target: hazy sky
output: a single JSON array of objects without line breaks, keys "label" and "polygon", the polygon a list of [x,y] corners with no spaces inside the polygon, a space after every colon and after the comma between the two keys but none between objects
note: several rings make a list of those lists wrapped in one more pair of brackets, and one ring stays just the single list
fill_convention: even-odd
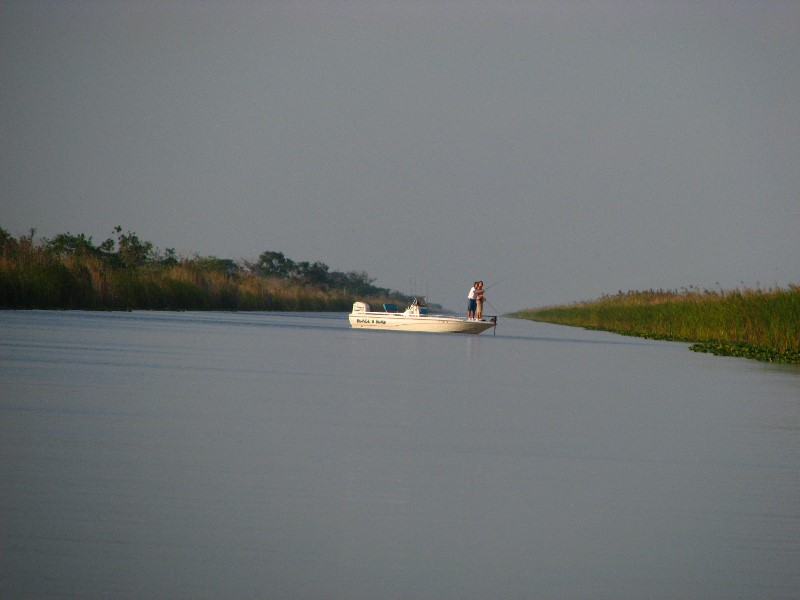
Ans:
[{"label": "hazy sky", "polygon": [[448,307],[461,308],[471,282],[479,277],[492,285],[488,298],[501,311],[591,298],[625,289],[800,284],[800,1],[474,1],[141,1],[0,0],[0,225],[17,236],[34,226],[43,237],[69,231],[105,240],[117,224],[162,248],[173,247],[180,253],[254,259],[265,250],[281,251],[294,260],[322,260],[334,270],[366,270],[380,285],[408,292],[410,285]]}]

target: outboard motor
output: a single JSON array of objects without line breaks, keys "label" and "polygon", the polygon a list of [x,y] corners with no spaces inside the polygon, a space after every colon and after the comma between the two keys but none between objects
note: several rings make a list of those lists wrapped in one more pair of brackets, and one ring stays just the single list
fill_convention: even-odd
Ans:
[{"label": "outboard motor", "polygon": [[352,314],[358,314],[365,313],[370,311],[370,305],[364,302],[354,302],[353,307]]}]

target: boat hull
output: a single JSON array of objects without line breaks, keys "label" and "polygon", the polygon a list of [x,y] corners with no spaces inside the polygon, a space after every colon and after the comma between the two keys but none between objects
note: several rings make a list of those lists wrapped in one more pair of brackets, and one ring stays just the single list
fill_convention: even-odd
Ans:
[{"label": "boat hull", "polygon": [[453,317],[442,315],[405,315],[401,313],[368,313],[350,314],[349,319],[350,325],[355,328],[416,332],[447,333],[459,333],[478,334],[495,326],[496,322],[492,320],[470,320],[465,318]]}]

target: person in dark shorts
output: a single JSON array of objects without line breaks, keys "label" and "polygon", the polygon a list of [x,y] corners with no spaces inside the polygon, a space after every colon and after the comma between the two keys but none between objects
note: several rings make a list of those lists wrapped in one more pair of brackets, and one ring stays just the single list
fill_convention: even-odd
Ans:
[{"label": "person in dark shorts", "polygon": [[477,298],[479,294],[478,289],[478,282],[476,281],[473,285],[468,294],[467,318],[475,318],[477,307]]}]

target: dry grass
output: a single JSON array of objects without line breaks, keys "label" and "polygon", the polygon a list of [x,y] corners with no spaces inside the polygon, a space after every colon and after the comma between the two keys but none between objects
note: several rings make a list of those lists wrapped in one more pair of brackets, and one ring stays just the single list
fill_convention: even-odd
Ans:
[{"label": "dry grass", "polygon": [[348,311],[355,298],[341,291],[326,290],[279,278],[202,269],[188,261],[169,266],[147,265],[137,268],[113,268],[97,256],[80,256],[54,257],[42,252],[31,251],[11,256],[0,255],[0,308],[9,308],[211,310],[341,311]]}]

